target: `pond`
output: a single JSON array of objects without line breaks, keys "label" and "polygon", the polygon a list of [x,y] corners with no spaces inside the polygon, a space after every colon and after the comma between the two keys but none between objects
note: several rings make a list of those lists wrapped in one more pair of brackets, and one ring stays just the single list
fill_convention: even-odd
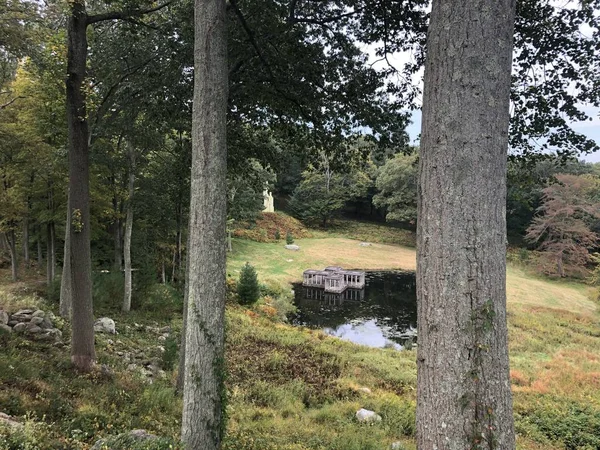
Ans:
[{"label": "pond", "polygon": [[294,284],[295,301],[298,311],[291,319],[293,324],[321,329],[328,334],[359,344],[375,347],[389,347],[400,349],[411,347],[416,340],[416,322],[417,318],[415,273],[410,272],[390,271],[366,272],[366,287],[362,290],[348,289],[340,294],[325,293],[323,289],[305,287],[300,284]]}]

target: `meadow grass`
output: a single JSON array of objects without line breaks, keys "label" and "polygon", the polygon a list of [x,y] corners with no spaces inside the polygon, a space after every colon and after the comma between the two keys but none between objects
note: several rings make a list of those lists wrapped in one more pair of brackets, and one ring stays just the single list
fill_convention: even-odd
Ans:
[{"label": "meadow grass", "polygon": [[[344,449],[387,449],[392,442],[401,442],[404,449],[415,450],[414,429],[416,373],[415,352],[368,348],[330,337],[318,331],[292,327],[261,314],[261,308],[251,310],[231,303],[227,309],[227,354],[228,420],[224,449]],[[0,411],[20,417],[28,423],[22,434],[0,428],[0,448],[62,448],[86,449],[98,438],[140,427],[175,441],[179,435],[181,402],[173,387],[177,369],[165,368],[166,377],[149,385],[139,373],[127,371],[127,363],[116,353],[143,351],[147,357],[161,360],[160,342],[144,326],[172,326],[172,336],[177,337],[182,325],[176,302],[170,301],[171,310],[152,315],[138,310],[124,316],[114,308],[96,311],[97,317],[108,312],[117,322],[118,336],[96,336],[99,363],[112,367],[113,376],[104,376],[101,372],[81,376],[70,369],[68,349],[27,341],[15,335],[0,335]],[[548,280],[531,275],[524,267],[509,266],[507,281],[510,359],[519,449],[600,449],[600,319],[591,289],[583,284]],[[358,241],[325,233],[320,238],[298,239],[299,252],[285,250],[282,243],[260,243],[237,239],[229,259],[228,272],[234,278],[247,260],[256,266],[261,281],[276,284],[299,280],[303,269],[331,265],[369,269],[415,269],[415,249],[384,244],[361,248]],[[0,306],[10,310],[32,303],[46,309],[57,307],[44,301],[32,279],[14,286],[4,279],[0,285]],[[383,417],[381,424],[360,425],[353,416],[360,407],[375,410]],[[60,323],[68,343],[68,325]],[[32,443],[27,447],[19,447],[18,441]]]}]

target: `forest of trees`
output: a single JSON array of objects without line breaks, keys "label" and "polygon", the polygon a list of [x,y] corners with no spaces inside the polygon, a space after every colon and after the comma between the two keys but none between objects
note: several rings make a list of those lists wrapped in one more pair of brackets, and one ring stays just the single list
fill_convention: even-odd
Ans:
[{"label": "forest of trees", "polygon": [[[128,312],[152,284],[169,282],[185,292],[183,351],[183,442],[190,448],[218,448],[222,439],[223,378],[227,229],[253,221],[262,210],[264,189],[272,190],[280,206],[310,225],[328,227],[337,216],[354,214],[369,220],[384,220],[417,231],[419,324],[417,436],[420,448],[471,448],[473,435],[498,448],[515,448],[508,371],[505,276],[506,236],[512,245],[538,249],[552,262],[547,272],[564,273],[594,263],[600,207],[598,167],[577,161],[579,155],[598,150],[598,143],[572,130],[571,123],[588,119],[582,104],[599,104],[598,1],[575,3],[564,9],[547,0],[453,2],[448,0],[402,2],[357,0],[332,1],[202,0],[105,2],[0,0],[0,233],[0,264],[10,265],[14,282],[30,270],[45,271],[49,293],[60,299],[60,312],[72,324],[71,361],[83,372],[95,368],[93,294],[101,270],[111,270],[122,285],[121,310]],[[411,147],[406,130],[412,110],[423,106],[423,124],[419,147]],[[393,66],[388,56],[409,51],[413,57],[402,67]],[[424,92],[416,79],[424,66]],[[431,386],[437,386],[439,396],[430,396]]]}]

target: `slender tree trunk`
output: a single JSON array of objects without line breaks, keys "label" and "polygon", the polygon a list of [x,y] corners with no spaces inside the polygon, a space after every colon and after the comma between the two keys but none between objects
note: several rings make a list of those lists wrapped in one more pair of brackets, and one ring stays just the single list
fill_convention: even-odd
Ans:
[{"label": "slender tree trunk", "polygon": [[506,229],[505,214],[510,82],[515,0],[434,0],[428,34],[420,160],[417,262],[418,330],[417,447],[424,450],[515,449],[509,370],[506,316]]},{"label": "slender tree trunk", "polygon": [[91,287],[91,262],[89,200],[89,137],[85,95],[83,87],[86,73],[87,49],[87,16],[83,0],[75,0],[70,3],[71,13],[69,18],[68,29],[67,78],[66,82],[67,112],[69,143],[69,205],[71,272],[72,294],[72,324],[71,361],[78,370],[89,371],[94,367],[96,358],[94,345],[93,314]]},{"label": "slender tree trunk", "polygon": [[165,261],[163,257],[162,261],[162,265],[161,276],[162,284],[166,284],[167,283],[166,274]]},{"label": "slender tree trunk", "polygon": [[37,236],[36,240],[37,250],[37,261],[38,271],[42,266],[43,260],[42,241],[41,236],[42,232],[41,230],[41,226],[37,226]]},{"label": "slender tree trunk", "polygon": [[128,142],[129,169],[128,192],[128,196],[125,231],[124,242],[124,268],[125,274],[124,299],[122,309],[125,313],[131,310],[132,285],[131,245],[131,241],[133,222],[133,206],[134,194],[135,172],[135,150],[132,144]]},{"label": "slender tree trunk", "polygon": [[18,264],[17,253],[16,238],[14,230],[11,230],[5,233],[5,237],[8,244],[10,254],[11,262],[11,277],[13,282],[16,282],[18,279]]},{"label": "slender tree trunk", "polygon": [[[121,242],[122,242],[121,229],[121,221],[119,217],[120,210],[119,212],[118,200],[115,193],[113,197],[113,204],[115,219],[113,226],[114,255],[114,265],[116,270],[121,271],[122,269],[122,258],[123,256]],[[114,184],[114,177],[113,182]]]},{"label": "slender tree trunk", "polygon": [[[30,265],[29,244],[29,218],[25,216],[23,224],[23,240],[22,244],[23,250],[23,254],[25,266],[27,269]],[[28,211],[29,209],[29,200],[28,202]]]},{"label": "slender tree trunk", "polygon": [[227,232],[227,246],[228,252],[232,252],[233,251],[232,246],[232,233],[231,229],[228,229]]},{"label": "slender tree trunk", "polygon": [[70,318],[72,306],[72,294],[71,271],[70,242],[70,231],[71,227],[69,218],[69,214],[67,211],[67,219],[65,229],[64,254],[63,259],[63,268],[61,278],[59,313],[63,318]]},{"label": "slender tree trunk", "polygon": [[54,226],[52,222],[47,223],[47,285],[51,286],[55,278],[56,256],[55,249],[55,245]]},{"label": "slender tree trunk", "polygon": [[222,0],[195,0],[195,47],[194,56],[195,68],[194,105],[192,129],[193,148],[188,258],[188,296],[183,407],[182,438],[186,448],[208,450],[220,448],[224,426],[223,420],[224,370],[224,319],[226,270],[226,183],[226,121],[228,78],[227,65],[226,2]]},{"label": "slender tree trunk", "polygon": [[557,270],[560,277],[565,277],[565,274],[563,264],[563,256],[562,252],[558,254],[557,259]]}]

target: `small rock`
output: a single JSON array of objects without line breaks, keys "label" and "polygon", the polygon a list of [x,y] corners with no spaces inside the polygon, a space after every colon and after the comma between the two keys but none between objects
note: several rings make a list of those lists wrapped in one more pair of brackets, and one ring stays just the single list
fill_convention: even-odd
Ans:
[{"label": "small rock", "polygon": [[24,309],[16,312],[15,315],[30,315],[34,313],[34,310],[30,309]]},{"label": "small rock", "polygon": [[367,394],[371,394],[372,393],[371,389],[370,389],[367,387],[361,387],[357,390],[359,391]]},{"label": "small rock", "polygon": [[362,242],[358,244],[360,245],[358,246],[365,247],[372,246],[372,244],[367,242]]},{"label": "small rock", "polygon": [[291,259],[287,259],[286,262],[292,262],[295,260]]},{"label": "small rock", "polygon": [[30,324],[36,325],[38,326],[44,322],[44,318],[39,316],[33,316],[30,322]]},{"label": "small rock", "polygon": [[366,423],[380,422],[382,420],[381,416],[380,416],[373,411],[362,408],[356,412],[356,417],[359,422]]},{"label": "small rock", "polygon": [[26,332],[30,334],[37,334],[42,332],[42,330],[39,326],[35,325],[34,326],[28,327],[26,328]]},{"label": "small rock", "polygon": [[4,325],[8,325],[9,321],[9,317],[8,313],[5,312],[7,311],[1,310],[0,311],[0,324]]},{"label": "small rock", "polygon": [[26,330],[27,326],[27,324],[22,322],[18,322],[13,328],[13,331],[18,333],[23,332]]},{"label": "small rock", "polygon": [[114,341],[111,339],[107,339],[106,342],[108,345],[114,345]]},{"label": "small rock", "polygon": [[44,318],[41,324],[38,325],[43,329],[53,329],[54,327],[52,322],[48,317]]},{"label": "small rock", "polygon": [[404,448],[403,444],[401,442],[397,441],[397,442],[392,443],[390,449],[393,450],[403,450]]},{"label": "small rock", "polygon": [[114,320],[107,317],[103,317],[96,320],[94,324],[94,331],[99,333],[103,333],[116,334],[116,328]]},{"label": "small rock", "polygon": [[44,318],[45,316],[45,312],[41,310],[36,310],[32,315],[33,318],[38,317]]},{"label": "small rock", "polygon": [[289,250],[296,251],[300,250],[300,248],[299,246],[294,244],[289,244],[291,245],[285,245],[285,248]]},{"label": "small rock", "polygon": [[171,332],[171,327],[169,326],[165,326],[161,328],[160,329],[160,333],[167,333],[167,334]]},{"label": "small rock", "polygon": [[133,371],[137,369],[138,365],[134,363],[127,365],[127,370],[129,371]]},{"label": "small rock", "polygon": [[12,333],[13,329],[9,326],[5,324],[1,324],[0,322],[0,330],[4,331],[2,332]]},{"label": "small rock", "polygon": [[157,340],[162,342],[166,341],[166,340],[168,336],[169,335],[160,335],[162,336],[158,336]]},{"label": "small rock", "polygon": [[164,353],[165,352],[165,348],[162,346],[157,346],[157,348],[160,353]]},{"label": "small rock", "polygon": [[0,423],[12,427],[22,427],[23,425],[17,421],[12,417],[4,413],[0,412]]},{"label": "small rock", "polygon": [[13,327],[14,326],[18,323],[19,323],[18,321],[14,320],[9,320],[8,325],[9,326]]},{"label": "small rock", "polygon": [[13,320],[19,322],[28,322],[31,320],[31,316],[32,315],[15,313],[10,317],[12,321]]},{"label": "small rock", "polygon": [[118,442],[126,442],[134,444],[145,441],[156,440],[158,437],[145,431],[137,429],[130,432],[111,437],[100,439],[92,446],[90,450],[121,450],[124,448]]},{"label": "small rock", "polygon": [[124,354],[125,353],[121,351],[117,351],[119,352],[116,352],[117,356],[123,356]]}]

